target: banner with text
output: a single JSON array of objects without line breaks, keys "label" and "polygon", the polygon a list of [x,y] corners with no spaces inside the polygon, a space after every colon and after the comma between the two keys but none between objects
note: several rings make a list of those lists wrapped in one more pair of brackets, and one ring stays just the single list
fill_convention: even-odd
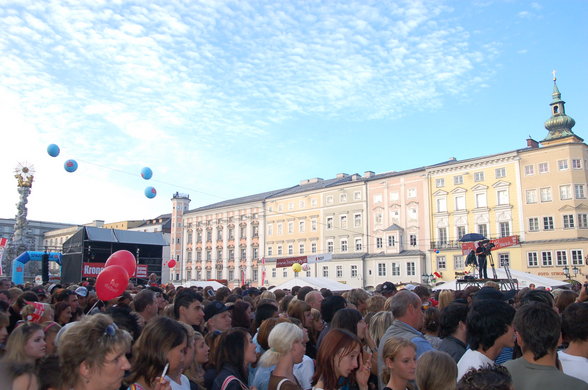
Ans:
[{"label": "banner with text", "polygon": [[[510,246],[519,245],[519,235],[513,235],[511,236],[503,237],[496,239],[489,240],[495,245],[491,250],[493,251],[501,249]],[[467,242],[462,244],[462,254],[465,255],[469,254],[470,251],[476,249],[476,242]]]},{"label": "banner with text", "polygon": [[[82,277],[97,277],[100,272],[105,268],[105,263],[83,263],[82,273]],[[148,278],[148,265],[142,264],[138,264],[135,277],[140,278]]]},{"label": "banner with text", "polygon": [[290,267],[296,263],[302,264],[309,263],[307,264],[319,263],[328,261],[332,260],[332,256],[331,252],[326,254],[314,255],[303,256],[284,258],[280,258],[276,259],[276,267],[279,268]]}]

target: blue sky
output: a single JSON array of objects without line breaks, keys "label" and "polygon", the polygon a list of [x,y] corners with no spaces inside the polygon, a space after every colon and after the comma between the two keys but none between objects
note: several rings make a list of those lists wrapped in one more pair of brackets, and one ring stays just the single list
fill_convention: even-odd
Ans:
[{"label": "blue sky", "polygon": [[[2,129],[0,217],[14,217],[18,196],[12,170],[20,161],[35,165],[36,177],[29,203],[29,219],[84,223],[97,219],[112,221],[149,218],[171,210],[170,196],[176,191],[190,193],[192,207],[297,184],[302,178],[332,178],[338,173],[386,172],[436,163],[452,157],[462,159],[524,147],[528,134],[539,140],[547,134],[542,124],[548,118],[552,87],[551,72],[555,68],[567,113],[577,121],[575,132],[586,139],[588,120],[588,4],[585,0],[547,1],[259,1],[6,1],[0,5],[0,124]],[[64,172],[63,163],[69,157],[77,160],[80,168],[74,173]],[[143,165],[153,168],[154,177],[149,183],[138,176]],[[50,142],[60,145],[61,155],[52,159],[45,151]],[[154,185],[159,193],[152,201],[142,195],[146,185]]]}]

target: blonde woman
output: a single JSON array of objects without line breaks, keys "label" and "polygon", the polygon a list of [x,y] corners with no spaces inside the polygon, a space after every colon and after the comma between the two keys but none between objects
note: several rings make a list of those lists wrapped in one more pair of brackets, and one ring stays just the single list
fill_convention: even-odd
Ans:
[{"label": "blonde woman", "polygon": [[414,388],[410,382],[415,380],[416,374],[416,345],[407,340],[398,338],[390,338],[385,342],[383,350],[383,358],[385,366],[382,375],[382,382],[387,384],[383,390],[413,390]]},{"label": "blonde woman", "polygon": [[451,290],[443,290],[439,293],[438,306],[439,311],[443,310],[447,306],[454,301],[454,292]]},{"label": "blonde woman", "polygon": [[451,356],[444,352],[438,351],[428,351],[421,356],[418,361],[416,371],[416,382],[419,390],[455,390],[457,383],[457,365]]},{"label": "blonde woman", "polygon": [[271,374],[268,385],[268,390],[303,390],[294,375],[294,365],[302,362],[306,347],[304,339],[304,333],[301,328],[296,325],[291,323],[284,322],[276,325],[269,334],[268,343],[271,348],[260,357],[259,365],[263,367],[276,366]]}]

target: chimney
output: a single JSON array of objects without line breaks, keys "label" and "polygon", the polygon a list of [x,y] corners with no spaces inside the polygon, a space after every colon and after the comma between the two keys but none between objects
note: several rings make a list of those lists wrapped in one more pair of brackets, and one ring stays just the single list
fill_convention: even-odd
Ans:
[{"label": "chimney", "polygon": [[348,176],[348,174],[344,173],[338,173],[336,176],[337,180],[338,179],[344,178]]},{"label": "chimney", "polygon": [[371,171],[365,171],[363,177],[366,178],[370,178],[374,176],[375,174],[375,172]]},{"label": "chimney", "polygon": [[449,161],[457,161],[456,157],[451,157],[450,156]]},{"label": "chimney", "polygon": [[526,139],[527,143],[527,147],[532,148],[534,149],[539,147],[539,143],[530,137]]}]

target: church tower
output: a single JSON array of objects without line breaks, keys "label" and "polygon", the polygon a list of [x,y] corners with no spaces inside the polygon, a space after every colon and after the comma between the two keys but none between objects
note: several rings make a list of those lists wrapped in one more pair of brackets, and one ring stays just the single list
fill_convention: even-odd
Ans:
[{"label": "church tower", "polygon": [[561,98],[561,94],[557,86],[555,72],[554,70],[553,77],[554,86],[553,89],[551,107],[551,116],[545,123],[545,127],[548,131],[548,135],[541,142],[542,146],[546,146],[565,143],[579,143],[583,142],[583,139],[573,133],[572,129],[575,125],[575,120],[571,117],[565,114],[565,102]]}]

